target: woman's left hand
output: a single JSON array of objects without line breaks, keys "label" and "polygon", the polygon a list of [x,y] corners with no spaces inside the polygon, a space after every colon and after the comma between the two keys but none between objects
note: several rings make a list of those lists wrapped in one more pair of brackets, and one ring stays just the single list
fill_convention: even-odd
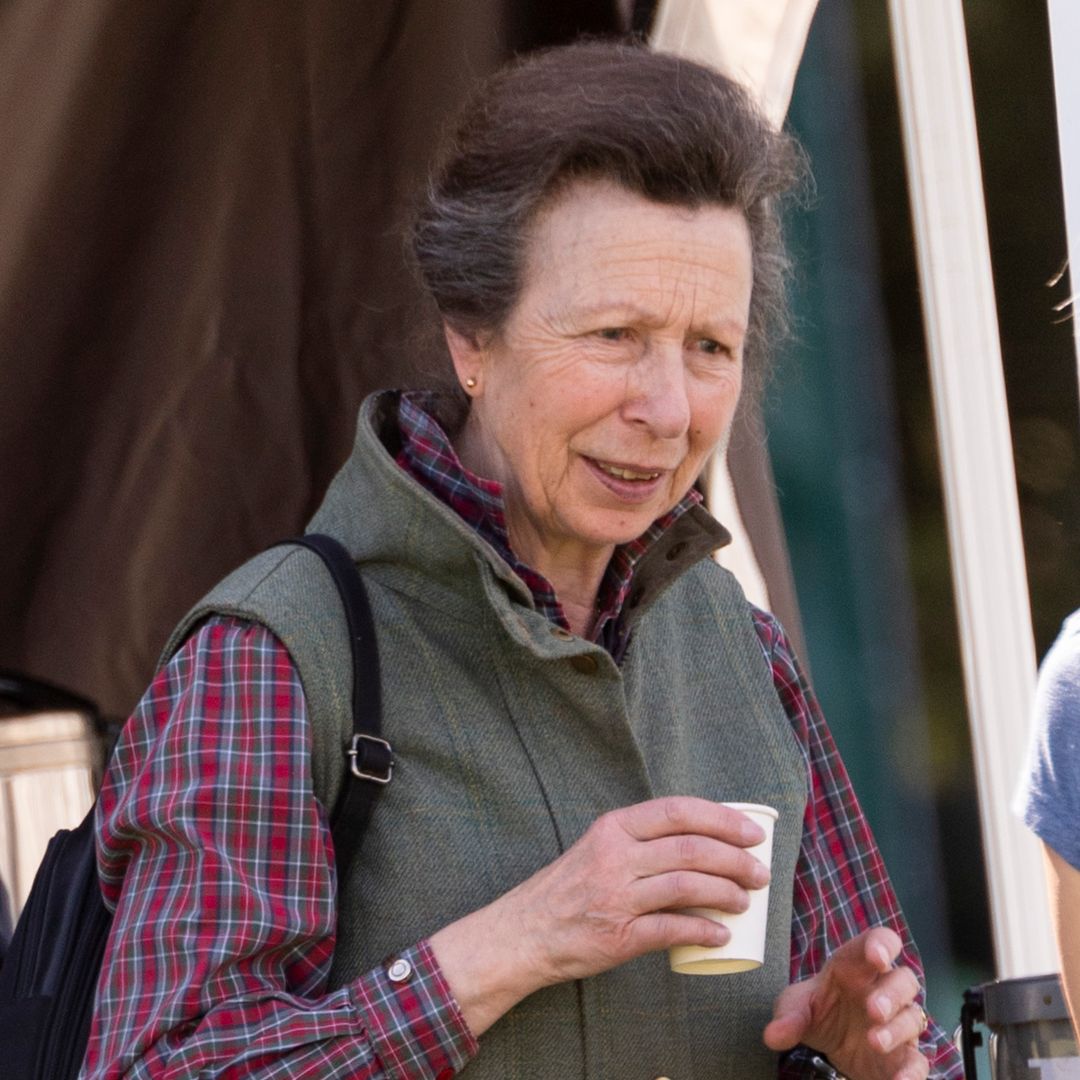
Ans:
[{"label": "woman's left hand", "polygon": [[916,1000],[920,987],[915,974],[907,967],[893,967],[902,945],[897,933],[880,926],[865,932],[837,949],[815,977],[786,987],[775,1001],[773,1020],[765,1027],[764,1040],[772,1050],[783,1051],[802,1043],[824,1053],[836,1068],[852,1080],[926,1080],[930,1064],[919,1051],[917,1041],[926,1024],[925,1014]]}]

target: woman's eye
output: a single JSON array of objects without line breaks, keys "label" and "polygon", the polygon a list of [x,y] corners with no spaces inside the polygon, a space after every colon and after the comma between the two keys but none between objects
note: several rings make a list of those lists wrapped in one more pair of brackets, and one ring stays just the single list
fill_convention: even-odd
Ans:
[{"label": "woman's eye", "polygon": [[738,360],[740,353],[739,348],[726,341],[718,341],[714,338],[698,338],[693,344],[693,349],[705,356],[717,356],[721,360]]}]

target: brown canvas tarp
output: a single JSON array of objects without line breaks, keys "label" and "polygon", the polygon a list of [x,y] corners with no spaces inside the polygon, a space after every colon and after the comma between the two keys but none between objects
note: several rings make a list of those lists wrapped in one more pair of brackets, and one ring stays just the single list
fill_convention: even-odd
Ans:
[{"label": "brown canvas tarp", "polygon": [[[407,381],[421,326],[430,318],[402,259],[399,225],[408,198],[422,178],[441,125],[475,79],[516,49],[623,26],[618,2],[510,4],[507,0],[338,0],[133,3],[116,0],[8,0],[0,16],[0,666],[46,678],[91,697],[109,714],[124,714],[140,695],[171,623],[216,579],[258,548],[299,530],[350,445],[356,407],[368,390]],[[783,571],[782,545],[770,538]]]}]

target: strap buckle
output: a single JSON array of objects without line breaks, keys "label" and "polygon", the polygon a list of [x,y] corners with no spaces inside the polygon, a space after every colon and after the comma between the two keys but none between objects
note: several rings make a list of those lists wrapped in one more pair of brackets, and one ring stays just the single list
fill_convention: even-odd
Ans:
[{"label": "strap buckle", "polygon": [[[391,781],[393,773],[394,757],[391,744],[385,740],[368,734],[357,733],[353,735],[347,754],[350,760],[350,772],[355,777],[383,785],[387,784]],[[361,741],[370,744],[372,749],[376,748],[373,755],[374,760],[370,763],[372,767],[381,771],[372,772],[368,770],[367,752],[368,748],[360,746]]]}]

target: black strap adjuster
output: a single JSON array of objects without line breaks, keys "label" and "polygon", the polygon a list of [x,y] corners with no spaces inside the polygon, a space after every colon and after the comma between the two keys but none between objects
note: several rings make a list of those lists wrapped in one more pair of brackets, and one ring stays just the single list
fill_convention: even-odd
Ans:
[{"label": "black strap adjuster", "polygon": [[352,738],[347,754],[350,760],[350,771],[354,777],[367,780],[384,785],[389,783],[393,777],[394,756],[391,744],[382,738],[357,732]]}]

